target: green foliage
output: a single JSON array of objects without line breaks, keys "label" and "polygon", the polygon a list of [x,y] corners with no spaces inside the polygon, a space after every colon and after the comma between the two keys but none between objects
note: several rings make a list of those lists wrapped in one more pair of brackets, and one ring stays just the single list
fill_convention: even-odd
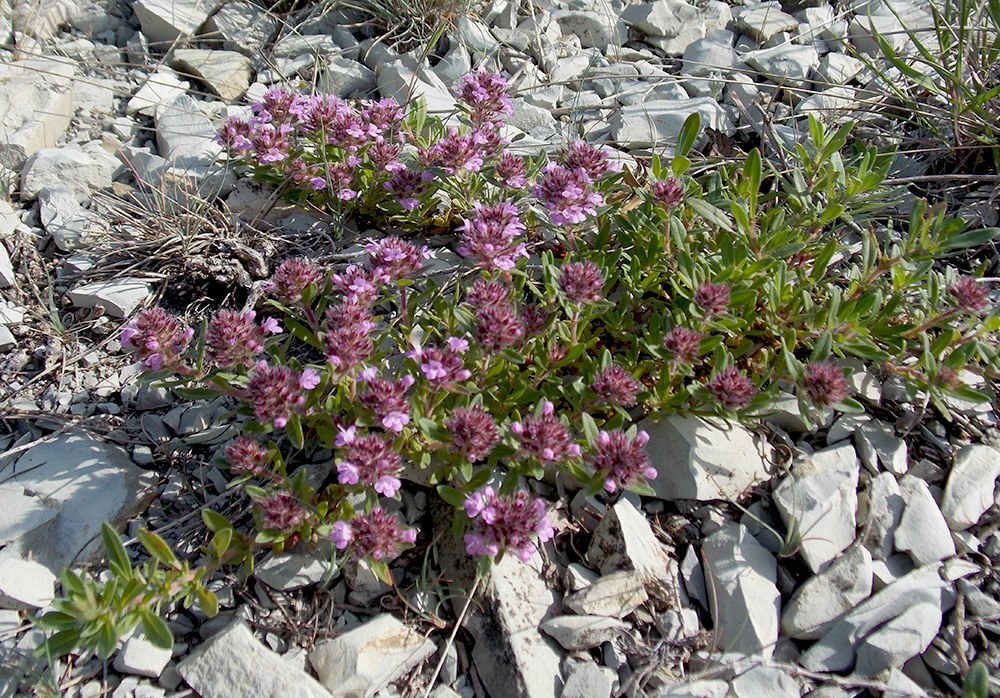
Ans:
[{"label": "green foliage", "polygon": [[982,661],[977,661],[970,666],[965,678],[963,689],[964,698],[989,698],[990,694],[990,678],[987,666]]}]

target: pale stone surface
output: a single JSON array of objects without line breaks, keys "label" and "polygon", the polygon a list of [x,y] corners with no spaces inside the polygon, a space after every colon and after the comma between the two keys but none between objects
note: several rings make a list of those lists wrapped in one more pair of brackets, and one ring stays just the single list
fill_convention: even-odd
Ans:
[{"label": "pale stone surface", "polygon": [[55,439],[32,447],[0,474],[0,479],[39,497],[59,515],[46,524],[21,537],[5,550],[17,555],[31,551],[33,558],[55,572],[90,550],[89,546],[96,541],[96,549],[103,550],[100,540],[101,524],[106,521],[115,523],[142,510],[153,493],[153,488],[158,478],[155,474],[142,471],[132,464],[124,450],[84,432],[70,431]]},{"label": "pale stone surface", "polygon": [[810,72],[819,66],[820,58],[815,46],[804,46],[792,44],[782,44],[776,47],[749,52],[743,59],[764,78],[779,85],[794,88],[806,88],[810,82]]},{"label": "pale stone surface", "polygon": [[188,168],[210,167],[215,163],[222,151],[222,147],[214,141],[216,126],[201,112],[198,102],[184,94],[167,104],[159,104],[155,110],[155,119],[157,146],[160,154],[173,167]]},{"label": "pale stone surface", "polygon": [[0,144],[0,165],[19,170],[27,158],[41,149],[55,146],[58,140],[68,127],[74,112],[73,86],[72,79],[76,71],[73,62],[44,58],[0,63],[0,130],[3,134]]},{"label": "pale stone surface", "polygon": [[82,285],[71,290],[68,295],[75,306],[83,308],[92,308],[100,305],[104,307],[107,314],[112,317],[123,318],[130,316],[148,297],[152,291],[148,282],[140,279],[128,278],[121,278],[113,280]]},{"label": "pale stone surface", "polygon": [[225,102],[232,102],[243,96],[249,87],[252,71],[251,60],[240,53],[230,51],[195,49],[176,49],[173,54],[172,66],[183,75],[197,78]]},{"label": "pale stone surface", "polygon": [[925,650],[940,630],[942,617],[940,606],[935,603],[921,603],[913,605],[866,637],[857,650],[857,658],[855,671],[859,676],[874,677],[885,671],[899,667]]},{"label": "pale stone surface", "polygon": [[113,664],[115,670],[123,673],[154,678],[159,677],[172,657],[172,650],[156,647],[141,634],[133,634],[123,645],[115,657]]},{"label": "pale stone surface", "polygon": [[611,640],[630,629],[631,625],[613,618],[593,615],[557,616],[543,622],[540,626],[541,630],[557,640],[565,649],[573,651],[593,648]]},{"label": "pale stone surface", "polygon": [[794,522],[802,536],[801,554],[811,569],[816,572],[846,548],[855,538],[857,502],[857,490],[860,466],[853,448],[849,443],[841,443],[816,453],[796,463],[791,472],[774,491],[774,501],[787,527]]},{"label": "pale stone surface", "polygon": [[693,113],[700,113],[702,129],[709,128],[731,135],[735,130],[728,114],[716,100],[710,97],[699,97],[685,100],[658,100],[626,107],[616,113],[611,122],[613,140],[623,147],[636,148],[670,145],[675,144],[684,121]]},{"label": "pale stone surface", "polygon": [[369,698],[390,682],[400,677],[435,652],[435,644],[409,628],[389,614],[382,614],[360,626],[318,646],[309,656],[309,661],[317,673],[321,684],[336,698]]},{"label": "pale stone surface", "polygon": [[905,505],[897,481],[891,473],[881,473],[870,480],[867,489],[867,517],[871,517],[872,521],[868,537],[863,543],[876,560],[884,560],[891,556],[895,548],[895,532],[901,519]]},{"label": "pale stone surface", "polygon": [[894,537],[895,546],[898,551],[907,552],[918,566],[933,563],[954,555],[956,551],[950,530],[925,481],[911,476],[906,476],[899,481],[901,496],[905,503],[905,507]]},{"label": "pale stone surface", "polygon": [[702,501],[720,499],[729,500],[735,498],[756,482],[768,479],[767,470],[754,442],[752,434],[740,425],[734,424],[727,430],[720,429],[697,417],[671,415],[657,422],[647,419],[640,422],[639,429],[646,431],[650,437],[646,450],[658,477],[650,483],[658,497],[668,500],[691,499]]},{"label": "pale stone surface", "polygon": [[646,518],[627,500],[621,499],[610,509],[594,532],[586,557],[603,575],[620,570],[634,570],[640,574],[646,584],[670,593],[677,587],[678,575],[677,565],[665,552],[662,546],[653,533]]},{"label": "pale stone surface", "polygon": [[957,453],[946,484],[941,505],[941,511],[952,530],[959,531],[975,525],[994,501],[994,492],[997,479],[1000,475],[1000,452],[990,446],[977,444],[964,447]]},{"label": "pale stone surface", "polygon": [[900,476],[906,473],[908,466],[907,447],[905,441],[897,436],[891,426],[879,420],[875,420],[862,425],[855,433],[855,444],[862,463],[867,469],[874,473],[879,473],[878,466],[887,471]]},{"label": "pale stone surface", "polygon": [[730,687],[725,681],[704,680],[700,681],[688,682],[681,685],[667,687],[656,693],[654,698],[725,698]]},{"label": "pale stone surface", "polygon": [[583,590],[565,598],[564,605],[578,614],[602,615],[617,618],[624,618],[647,600],[648,596],[645,590],[642,575],[636,572],[623,570],[599,578]]},{"label": "pale stone surface", "polygon": [[50,234],[59,249],[63,251],[71,251],[86,247],[96,237],[106,232],[108,227],[107,221],[97,214],[84,208],[78,203],[75,194],[62,188],[45,188],[38,195],[40,220],[46,232]]},{"label": "pale stone surface", "polygon": [[0,546],[3,546],[31,532],[55,518],[58,514],[58,510],[46,506],[43,500],[25,492],[23,487],[16,483],[0,482]]},{"label": "pale stone surface", "polygon": [[177,666],[177,670],[188,684],[203,698],[284,698],[290,696],[305,698],[330,698],[330,693],[308,674],[291,666],[255,638],[244,620],[236,619],[196,649]]},{"label": "pale stone surface", "polygon": [[741,524],[729,524],[707,538],[702,544],[702,553],[708,570],[709,596],[714,626],[718,637],[718,646],[736,654],[755,655],[767,660],[771,658],[778,637],[780,596],[775,584],[777,572],[776,560]]},{"label": "pale stone surface", "polygon": [[162,67],[151,74],[128,102],[126,112],[130,115],[140,114],[152,117],[160,104],[168,104],[185,94],[190,85],[187,81],[181,80],[173,70]]},{"label": "pale stone surface", "polygon": [[819,639],[828,628],[827,624],[868,597],[871,593],[873,576],[871,555],[867,549],[859,545],[833,561],[829,567],[819,574],[809,579],[797,589],[782,611],[781,626],[783,634],[801,639]]},{"label": "pale stone surface", "polygon": [[798,29],[799,21],[794,17],[782,11],[778,8],[769,6],[757,7],[752,6],[737,14],[737,29],[751,36],[761,42],[765,42],[776,34],[785,31],[792,31]]},{"label": "pale stone surface", "polygon": [[598,666],[592,662],[583,662],[570,672],[566,679],[560,698],[610,698],[613,688],[613,684],[618,680],[618,676],[608,668]]},{"label": "pale stone surface", "polygon": [[428,113],[441,114],[453,113],[457,106],[457,102],[439,77],[431,71],[421,71],[418,78],[414,78],[413,70],[405,60],[397,59],[378,64],[375,70],[379,92],[384,97],[392,97],[400,103],[407,102],[410,98],[421,97],[426,101]]},{"label": "pale stone surface", "polygon": [[801,694],[799,682],[787,673],[776,667],[758,666],[736,677],[730,684],[730,695],[734,698],[799,698]]},{"label": "pale stone surface", "polygon": [[48,605],[54,598],[55,576],[51,570],[35,561],[11,558],[0,560],[0,607],[17,610],[28,608],[40,608]]},{"label": "pale stone surface", "polygon": [[551,16],[553,21],[557,23],[564,34],[571,34],[579,37],[581,47],[586,48],[596,47],[602,49],[610,45],[619,45],[628,39],[628,31],[625,23],[621,21],[617,15],[606,11],[555,10]]},{"label": "pale stone surface", "polygon": [[697,17],[698,8],[680,0],[657,0],[653,2],[628,4],[621,14],[622,21],[649,36],[675,37],[679,34],[684,23]]},{"label": "pale stone surface", "polygon": [[142,32],[154,48],[164,49],[174,41],[192,36],[206,21],[217,3],[213,0],[137,0],[132,8],[140,22]]},{"label": "pale stone surface", "polygon": [[247,0],[237,0],[225,3],[206,23],[205,27],[209,40],[221,37],[223,49],[236,51],[253,58],[274,35],[279,25],[278,19],[254,3]]},{"label": "pale stone surface", "polygon": [[335,56],[327,60],[324,66],[319,72],[317,87],[321,93],[332,94],[345,98],[361,96],[366,96],[376,88],[376,74],[360,62]]},{"label": "pale stone surface", "polygon": [[272,588],[285,591],[297,589],[317,583],[328,573],[330,566],[329,560],[323,560],[313,554],[291,553],[277,554],[271,554],[254,566],[254,576]]},{"label": "pale stone surface", "polygon": [[72,193],[77,201],[82,202],[88,199],[97,190],[109,188],[121,165],[117,158],[99,147],[90,147],[86,151],[70,147],[44,148],[37,152],[26,162],[21,174],[21,196],[23,201],[32,201],[44,188],[59,188]]}]

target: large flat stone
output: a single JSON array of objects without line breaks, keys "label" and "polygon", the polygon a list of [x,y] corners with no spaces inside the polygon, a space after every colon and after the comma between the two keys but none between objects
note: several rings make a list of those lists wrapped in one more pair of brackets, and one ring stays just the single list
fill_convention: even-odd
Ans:
[{"label": "large flat stone", "polygon": [[946,484],[941,505],[941,511],[952,530],[964,530],[975,525],[994,501],[994,492],[997,480],[1000,475],[1000,452],[990,446],[984,445],[971,445],[963,448],[957,453]]},{"label": "large flat stone", "polygon": [[700,113],[702,129],[709,128],[731,135],[736,131],[727,113],[717,101],[710,97],[698,97],[684,100],[657,100],[625,107],[615,114],[611,122],[613,140],[621,147],[632,148],[660,147],[675,144],[683,123],[693,113]]},{"label": "large flat stone", "polygon": [[19,171],[27,158],[42,148],[53,147],[68,127],[74,112],[73,84],[72,78],[76,71],[74,62],[39,58],[5,63],[0,63],[0,127],[4,136],[0,141],[0,165]]},{"label": "large flat stone", "polygon": [[251,60],[240,53],[228,51],[197,49],[176,49],[173,54],[173,66],[182,73],[198,79],[225,102],[235,101],[245,94],[249,86],[252,73]]},{"label": "large flat stone", "polygon": [[150,47],[163,50],[179,39],[187,38],[195,34],[208,18],[218,3],[214,0],[137,0],[133,6],[133,11],[139,20],[142,32],[149,41]]}]

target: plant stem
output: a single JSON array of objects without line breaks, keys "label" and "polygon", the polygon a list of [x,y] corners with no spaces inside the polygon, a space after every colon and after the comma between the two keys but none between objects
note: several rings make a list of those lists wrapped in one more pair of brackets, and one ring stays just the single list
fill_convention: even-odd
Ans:
[{"label": "plant stem", "polygon": [[441,657],[431,676],[426,689],[422,698],[428,698],[440,673],[447,658],[448,650],[453,646],[456,635],[464,620],[473,599],[477,591],[482,578],[477,574],[475,581],[461,612],[456,619],[454,627],[442,652]]}]

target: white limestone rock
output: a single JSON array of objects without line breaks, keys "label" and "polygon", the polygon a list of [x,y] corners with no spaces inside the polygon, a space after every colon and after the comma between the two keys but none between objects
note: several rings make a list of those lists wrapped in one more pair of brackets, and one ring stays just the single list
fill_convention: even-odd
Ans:
[{"label": "white limestone rock", "polygon": [[53,602],[56,577],[51,570],[35,561],[16,558],[0,559],[0,608],[17,610],[42,608]]},{"label": "white limestone rock", "polygon": [[750,432],[736,423],[726,430],[718,428],[699,418],[677,415],[671,415],[657,422],[647,419],[640,422],[639,429],[647,431],[650,438],[646,448],[652,465],[657,471],[657,478],[650,483],[657,496],[666,500],[688,499],[701,501],[734,499],[753,484],[768,479],[767,469]]},{"label": "white limestone rock", "polygon": [[628,4],[621,14],[622,21],[648,36],[674,37],[679,34],[684,23],[694,19],[698,16],[698,8],[680,0],[657,0],[652,2]]},{"label": "white limestone rock", "polygon": [[777,667],[757,666],[732,680],[730,684],[730,697],[735,698],[800,698],[801,692],[799,682],[787,673]]},{"label": "white limestone rock", "polygon": [[779,85],[791,88],[807,88],[810,83],[810,73],[820,64],[819,54],[814,46],[804,46],[792,44],[781,44],[777,46],[749,52],[743,57],[747,64],[759,73],[761,77]]},{"label": "white limestone rock", "polygon": [[879,14],[868,15],[864,14],[858,14],[850,21],[848,31],[848,40],[860,53],[875,57],[880,56],[880,49],[875,39],[875,33],[881,35],[897,53],[902,51],[906,46],[909,40],[904,27],[898,18],[890,13],[885,15]]},{"label": "white limestone rock", "polygon": [[73,83],[72,79],[76,72],[75,62],[45,58],[32,59],[0,63],[0,130],[3,134],[0,144],[0,165],[18,171],[27,158],[42,149],[55,146],[69,125],[74,113]]},{"label": "white limestone rock", "polygon": [[564,599],[564,606],[581,615],[596,615],[622,619],[648,600],[642,576],[634,571],[622,570],[598,578],[585,588]]},{"label": "white limestone rock", "polygon": [[612,640],[631,629],[631,625],[616,619],[603,616],[589,615],[569,615],[552,618],[543,622],[540,626],[541,631],[557,640],[562,647],[571,651],[591,649]]},{"label": "white limestone rock", "polygon": [[774,6],[750,6],[744,7],[742,12],[736,13],[737,19],[737,30],[746,33],[761,43],[764,43],[780,32],[793,31],[799,27],[799,20]]},{"label": "white limestone rock", "polygon": [[551,20],[557,23],[564,34],[576,36],[579,40],[582,48],[595,48],[604,49],[609,46],[620,46],[628,37],[628,31],[625,23],[620,20],[618,15],[605,11],[557,10],[551,13]]},{"label": "white limestone rock", "polygon": [[224,149],[214,141],[216,126],[202,113],[198,104],[193,98],[184,95],[167,104],[158,105],[155,112],[156,139],[159,152],[171,166],[184,168],[212,167]]},{"label": "white limestone rock", "polygon": [[349,98],[367,96],[376,88],[376,77],[375,73],[359,62],[345,58],[335,56],[328,59],[319,73],[317,80],[317,88],[320,93],[333,94],[343,98]]},{"label": "white limestone rock", "polygon": [[389,683],[400,677],[437,651],[434,643],[409,628],[389,614],[383,614],[320,645],[309,656],[309,661],[317,673],[321,684],[336,698],[369,698]]},{"label": "white limestone rock", "polygon": [[260,562],[254,566],[254,576],[272,588],[283,591],[298,589],[320,582],[330,571],[330,561],[319,558],[315,554],[294,553],[270,554]]},{"label": "white limestone rock", "polygon": [[867,517],[871,516],[872,522],[868,537],[863,543],[875,560],[885,560],[891,556],[895,549],[895,532],[902,517],[905,504],[895,477],[890,473],[882,473],[869,480],[866,495]]},{"label": "white limestone rock", "polygon": [[267,43],[271,41],[277,31],[279,24],[277,17],[249,0],[233,0],[222,5],[205,24],[206,41],[221,40],[224,50],[235,51],[252,58],[259,55]]},{"label": "white limestone rock", "polygon": [[667,555],[659,541],[653,533],[646,518],[628,500],[620,499],[606,514],[594,532],[586,556],[592,566],[605,575],[621,570],[633,570],[640,574],[646,584],[667,594],[672,594],[677,587],[679,573],[676,563]]},{"label": "white limestone rock", "polygon": [[331,694],[311,676],[292,666],[256,639],[244,620],[236,618],[206,642],[202,644],[177,665],[177,670],[188,684],[203,698],[246,698],[253,695],[262,698],[278,698],[284,696],[295,696],[299,698],[331,698]]},{"label": "white limestone rock", "polygon": [[718,39],[713,36],[697,40],[688,45],[683,54],[682,74],[693,76],[707,76],[716,71],[726,71],[736,66],[740,60],[738,55],[729,42]]},{"label": "white limestone rock", "polygon": [[97,190],[110,188],[113,178],[121,170],[121,165],[117,158],[96,145],[85,150],[72,147],[45,148],[35,153],[25,164],[21,174],[21,197],[23,201],[30,201],[35,199],[44,188],[57,188],[70,192],[79,203],[87,200]]},{"label": "white limestone rock", "polygon": [[126,640],[114,659],[113,666],[115,670],[122,673],[153,678],[157,678],[161,675],[172,656],[172,649],[158,648],[141,634],[134,634]]},{"label": "white limestone rock", "polygon": [[885,470],[899,476],[904,475],[908,468],[907,447],[904,440],[897,437],[893,428],[889,425],[879,420],[875,420],[864,424],[855,432],[855,444],[860,458],[863,465],[875,475],[879,472],[879,464]]},{"label": "white limestone rock", "polygon": [[829,628],[829,623],[871,595],[873,576],[871,555],[865,547],[859,545],[833,561],[828,568],[799,586],[782,610],[781,623],[782,634],[799,639],[819,639]]},{"label": "white limestone rock", "polygon": [[901,552],[907,552],[918,566],[932,563],[955,555],[956,551],[949,527],[931,493],[928,485],[924,480],[910,476],[904,476],[899,482],[901,496],[905,503],[905,507],[894,537],[896,549]]},{"label": "white limestone rock", "polygon": [[146,116],[153,116],[158,106],[164,104],[168,104],[180,97],[185,95],[190,86],[188,82],[180,79],[174,71],[162,66],[149,75],[148,79],[144,82],[129,101],[126,108],[126,114],[131,115],[140,114]]},{"label": "white limestone rock", "polygon": [[953,531],[961,531],[977,524],[982,515],[993,505],[996,482],[1000,474],[1000,452],[990,446],[977,444],[964,447],[956,455],[946,483],[940,510]]},{"label": "white limestone rock", "polygon": [[205,22],[214,9],[217,3],[212,0],[136,0],[132,8],[140,23],[142,32],[152,48],[164,50],[179,39],[185,39],[194,35]]},{"label": "white limestone rock", "polygon": [[62,188],[51,189],[46,187],[38,195],[40,220],[45,231],[51,235],[58,248],[63,251],[71,251],[85,247],[95,238],[106,232],[109,224],[101,215],[86,209],[79,204],[75,194]]},{"label": "white limestone rock", "polygon": [[610,698],[614,685],[618,680],[617,674],[606,667],[599,667],[595,663],[588,661],[579,664],[570,672],[566,679],[560,698]]},{"label": "white limestone rock", "polygon": [[938,603],[916,603],[866,637],[857,649],[855,673],[863,677],[875,677],[889,670],[902,666],[905,662],[923,652],[931,643],[940,629],[942,618],[941,609]]},{"label": "white limestone rock", "polygon": [[740,524],[729,524],[707,538],[702,545],[702,553],[706,566],[713,623],[718,635],[718,644],[733,653],[770,659],[774,651],[774,645],[778,638],[780,595],[776,586],[777,566],[776,559]]},{"label": "white limestone rock", "polygon": [[612,138],[620,147],[632,149],[636,148],[659,147],[675,144],[684,121],[693,113],[700,113],[702,129],[709,128],[731,135],[735,132],[735,128],[726,110],[712,97],[699,97],[685,100],[657,100],[625,107],[615,114],[611,121]]},{"label": "white limestone rock", "polygon": [[23,487],[16,483],[0,482],[0,546],[4,546],[32,532],[58,516],[58,510],[47,506],[43,500],[26,492]]},{"label": "white limestone rock", "polygon": [[447,87],[433,71],[424,70],[419,73],[419,77],[415,78],[413,68],[403,59],[396,59],[377,64],[375,70],[379,93],[384,97],[392,97],[402,104],[415,97],[422,97],[426,102],[428,113],[437,114],[448,114],[456,111],[457,103]]},{"label": "white limestone rock", "polygon": [[855,538],[857,504],[857,489],[860,466],[852,445],[842,442],[805,458],[794,465],[790,474],[775,489],[773,495],[774,501],[786,526],[791,526],[794,522],[802,536],[801,555],[811,569],[816,573],[846,548]]},{"label": "white limestone rock", "polygon": [[815,71],[818,84],[825,86],[845,85],[859,75],[864,69],[864,63],[858,59],[843,53],[831,52],[822,57]]},{"label": "white limestone rock", "polygon": [[107,281],[95,282],[79,286],[69,291],[68,296],[75,306],[81,308],[93,308],[99,305],[103,307],[107,315],[111,317],[123,318],[128,317],[147,299],[152,292],[152,288],[148,282],[142,279],[123,277]]},{"label": "white limestone rock", "polygon": [[235,101],[244,95],[249,87],[253,71],[250,58],[234,51],[195,49],[174,49],[171,66],[184,75],[198,79],[223,101],[227,103]]},{"label": "white limestone rock", "polygon": [[488,54],[496,49],[499,43],[487,25],[464,14],[455,19],[455,32],[460,41],[473,52],[479,54]]},{"label": "white limestone rock", "polygon": [[847,87],[833,87],[801,100],[795,107],[795,113],[801,116],[812,114],[824,121],[830,123],[840,123],[851,117],[858,104],[855,90]]}]

